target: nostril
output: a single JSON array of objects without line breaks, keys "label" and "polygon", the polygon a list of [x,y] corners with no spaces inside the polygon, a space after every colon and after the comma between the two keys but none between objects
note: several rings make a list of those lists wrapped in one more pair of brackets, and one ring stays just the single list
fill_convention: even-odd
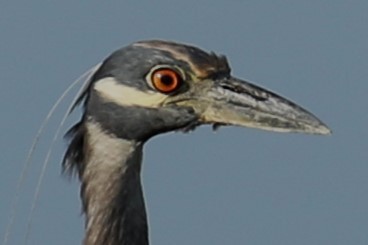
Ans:
[{"label": "nostril", "polygon": [[264,101],[268,100],[269,97],[268,94],[262,91],[259,91],[255,88],[247,86],[248,87],[236,85],[228,83],[223,83],[219,85],[224,89],[239,94],[243,94],[248,95],[254,98],[255,100],[260,101]]}]

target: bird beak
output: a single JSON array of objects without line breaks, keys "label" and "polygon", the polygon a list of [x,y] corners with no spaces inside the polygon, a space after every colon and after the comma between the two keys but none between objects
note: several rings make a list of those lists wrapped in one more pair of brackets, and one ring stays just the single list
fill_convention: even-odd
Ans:
[{"label": "bird beak", "polygon": [[191,106],[199,116],[200,123],[206,124],[223,125],[234,125],[261,129],[280,132],[294,132],[316,134],[330,134],[331,132],[327,126],[311,113],[292,102],[272,92],[266,90],[250,83],[233,77],[217,80],[206,80],[196,83],[189,92],[191,99],[186,100],[182,100],[181,104],[187,106]]}]

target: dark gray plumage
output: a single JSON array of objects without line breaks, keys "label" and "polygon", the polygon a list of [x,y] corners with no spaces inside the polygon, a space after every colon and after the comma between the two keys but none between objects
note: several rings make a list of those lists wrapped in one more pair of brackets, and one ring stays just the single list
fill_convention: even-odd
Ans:
[{"label": "dark gray plumage", "polygon": [[148,229],[144,201],[141,187],[140,174],[143,144],[152,136],[169,131],[178,130],[188,131],[202,124],[247,126],[283,132],[299,132],[321,134],[329,134],[329,130],[325,125],[310,113],[293,103],[273,93],[251,84],[234,78],[230,75],[230,69],[225,57],[207,53],[195,47],[166,41],[145,41],[132,44],[113,53],[106,59],[92,77],[86,89],[76,104],[83,102],[84,113],[80,121],[66,133],[70,141],[63,163],[63,171],[76,172],[81,180],[81,195],[86,221],[86,234],[84,240],[84,245],[148,245]]}]

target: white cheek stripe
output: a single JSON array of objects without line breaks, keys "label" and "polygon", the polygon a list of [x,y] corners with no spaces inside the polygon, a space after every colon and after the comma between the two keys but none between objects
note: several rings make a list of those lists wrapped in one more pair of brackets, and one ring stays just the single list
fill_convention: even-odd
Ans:
[{"label": "white cheek stripe", "polygon": [[105,78],[98,81],[94,84],[94,89],[99,93],[101,97],[111,102],[113,102],[119,105],[126,106],[139,106],[155,108],[161,106],[167,97],[166,95],[158,93],[151,91],[144,91],[146,92],[141,91],[136,88],[128,86],[118,83],[115,79],[110,77],[111,78]]}]

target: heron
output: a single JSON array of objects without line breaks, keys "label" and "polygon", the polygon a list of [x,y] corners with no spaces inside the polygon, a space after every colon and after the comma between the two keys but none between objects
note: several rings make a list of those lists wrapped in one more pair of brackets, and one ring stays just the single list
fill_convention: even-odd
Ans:
[{"label": "heron", "polygon": [[63,171],[78,175],[81,185],[80,193],[85,220],[85,234],[83,240],[84,245],[149,245],[147,217],[141,181],[141,173],[143,149],[146,142],[155,135],[173,131],[188,132],[201,125],[249,127],[280,132],[293,132],[326,135],[330,133],[330,129],[314,115],[291,101],[247,81],[232,76],[230,66],[225,56],[205,51],[192,45],[162,40],[149,40],[136,42],[119,49],[106,58],[93,74],[76,102],[75,106],[82,105],[82,118],[67,131],[68,144],[62,163]]}]

